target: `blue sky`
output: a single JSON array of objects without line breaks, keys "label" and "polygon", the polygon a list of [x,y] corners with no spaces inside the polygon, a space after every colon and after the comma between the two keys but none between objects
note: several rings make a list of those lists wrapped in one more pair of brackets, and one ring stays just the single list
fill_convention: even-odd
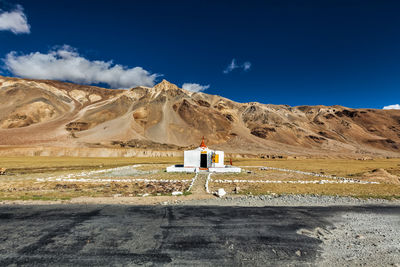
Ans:
[{"label": "blue sky", "polygon": [[379,0],[309,1],[126,1],[119,0],[50,1],[0,1],[0,41],[1,75],[68,80],[80,83],[100,84],[109,87],[128,87],[140,84],[151,86],[164,78],[180,86],[186,83],[186,88],[223,96],[239,102],[259,101],[263,103],[297,105],[341,105],[357,108],[379,108],[400,103],[400,2]]}]

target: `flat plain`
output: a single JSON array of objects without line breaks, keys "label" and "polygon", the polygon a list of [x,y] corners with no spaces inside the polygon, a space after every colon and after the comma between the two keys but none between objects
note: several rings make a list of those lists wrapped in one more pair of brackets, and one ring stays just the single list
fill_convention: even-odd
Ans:
[{"label": "flat plain", "polygon": [[[68,200],[80,197],[139,197],[144,195],[157,196],[170,195],[174,191],[186,192],[194,178],[195,174],[165,173],[165,167],[174,164],[181,163],[184,159],[177,157],[160,157],[144,158],[140,157],[124,158],[95,158],[55,157],[2,157],[0,161],[0,168],[7,168],[6,175],[0,176],[0,200]],[[240,194],[304,194],[349,196],[367,198],[400,198],[400,159],[378,159],[366,160],[344,159],[278,159],[240,158],[233,160],[233,165],[242,167],[243,171],[239,174],[215,174],[211,176],[210,186],[211,192],[223,187],[230,194],[236,193]],[[334,178],[318,178],[308,175],[284,172],[279,170],[262,170],[262,167],[271,167],[347,178],[370,182],[379,182],[379,184],[341,184],[335,183],[301,184],[302,181],[325,180],[334,180]],[[301,181],[298,183],[251,183],[243,182],[248,180]],[[232,183],[219,183],[218,180],[230,180]],[[233,182],[235,180],[242,180],[242,182]]]}]

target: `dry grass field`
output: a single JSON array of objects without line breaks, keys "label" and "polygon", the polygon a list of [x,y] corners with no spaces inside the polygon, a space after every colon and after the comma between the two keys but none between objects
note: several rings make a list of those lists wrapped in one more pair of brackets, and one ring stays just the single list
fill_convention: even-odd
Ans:
[{"label": "dry grass field", "polygon": [[186,191],[189,186],[190,182],[163,183],[153,182],[102,182],[98,183],[78,182],[38,182],[35,180],[27,180],[9,183],[0,183],[0,200],[65,200],[77,197],[105,197],[128,196],[132,197],[137,196],[142,196],[143,194],[156,195],[169,195],[174,191]]},{"label": "dry grass field", "polygon": [[304,194],[319,195],[342,196],[349,196],[361,198],[371,198],[394,199],[400,198],[400,186],[391,184],[269,184],[251,183],[253,184],[238,183],[224,184],[211,182],[209,186],[211,191],[215,191],[219,188],[224,188],[226,192],[231,193],[237,186],[240,190],[240,194],[251,194],[255,195],[260,194]]},{"label": "dry grass field", "polygon": [[[284,181],[295,180],[320,180],[320,178],[293,173],[282,172],[274,170],[260,170],[259,166],[266,166],[285,169],[297,170],[314,173],[345,177],[369,181],[377,181],[381,184],[288,184],[284,183],[280,184],[247,183],[220,183],[210,182],[211,191],[219,188],[223,188],[228,192],[232,192],[238,186],[240,194],[303,194],[326,195],[349,196],[364,198],[400,198],[400,179],[397,177],[397,184],[392,177],[400,176],[400,159],[381,159],[365,160],[343,159],[279,159],[275,160],[255,159],[240,159],[233,162],[234,165],[241,166],[246,170],[250,171],[251,173],[242,172],[241,174],[219,174],[213,175],[212,179],[241,180],[280,180]],[[387,174],[373,176],[374,172],[378,169],[387,170]],[[326,180],[332,179],[322,178]]]},{"label": "dry grass field", "polygon": [[11,172],[21,173],[44,172],[50,172],[60,170],[79,170],[96,169],[116,167],[137,164],[163,164],[170,165],[175,164],[178,162],[183,162],[183,158],[173,157],[162,157],[146,158],[140,157],[130,158],[126,157],[114,158],[107,158],[101,157],[97,158],[87,157],[0,157],[0,168],[6,168]]},{"label": "dry grass field", "polygon": [[[147,193],[153,195],[167,195],[174,191],[186,191],[194,174],[168,173],[164,172],[165,167],[169,165],[183,162],[183,158],[84,158],[62,157],[8,157],[0,159],[0,168],[7,168],[7,175],[0,175],[0,200],[32,199],[49,200],[56,200],[69,199],[82,196],[89,197],[139,196]],[[242,183],[220,183],[210,182],[210,190],[223,188],[230,194],[235,187],[240,187],[240,194],[301,194],[332,195],[379,198],[400,198],[400,184],[393,183],[393,177],[400,176],[400,159],[355,160],[341,159],[292,159],[288,160],[242,159],[235,159],[232,163],[236,166],[245,166],[241,174],[213,174],[212,179],[243,180],[280,180],[284,181],[297,180],[305,181],[319,179],[311,176],[272,170],[260,170],[260,166],[265,166],[355,178],[362,180],[367,179],[365,175],[379,169],[387,171],[387,175],[391,175],[392,180],[378,179],[381,184],[284,184]],[[96,173],[96,171],[137,164],[136,173],[111,172],[101,173]],[[90,181],[58,181],[45,178],[65,177],[69,175],[75,179],[94,179]],[[172,180],[186,180],[172,183],[167,183],[136,181],[135,179]],[[101,179],[132,179],[132,181],[101,181]],[[93,175],[84,176],[81,174],[95,171]],[[368,178],[368,181],[375,180],[373,176]]]},{"label": "dry grass field", "polygon": [[[186,191],[194,174],[188,174],[168,173],[164,172],[166,166],[184,160],[179,158],[85,158],[63,157],[1,157],[0,162],[0,167],[7,168],[7,175],[0,176],[0,200],[62,200],[85,196],[86,197],[138,196],[145,194],[156,195],[167,195],[174,191]],[[124,166],[139,165],[137,168],[132,168],[132,173],[125,169],[101,173],[96,173],[96,171]],[[168,183],[137,181],[134,179],[161,180],[187,180],[182,182]],[[69,176],[73,179],[89,179],[90,181],[81,182],[77,181],[55,181],[48,178],[64,178]],[[120,180],[131,179],[134,181],[125,182],[104,181],[108,179]]]},{"label": "dry grass field", "polygon": [[400,176],[400,159],[380,159],[366,160],[344,159],[278,159],[274,160],[258,159],[234,159],[233,164],[237,166],[265,166],[288,169],[299,170],[308,172],[323,173],[332,175],[352,177],[357,176],[369,171],[382,168],[392,174]]},{"label": "dry grass field", "polygon": [[[273,180],[290,181],[302,180],[306,181],[318,179],[316,177],[295,173],[291,173],[273,170],[260,170],[260,168],[245,168],[243,172],[239,173],[223,173],[213,174],[212,179],[215,180],[256,180],[254,181],[261,180]],[[322,179],[328,180],[332,180],[334,179],[324,178]]]}]

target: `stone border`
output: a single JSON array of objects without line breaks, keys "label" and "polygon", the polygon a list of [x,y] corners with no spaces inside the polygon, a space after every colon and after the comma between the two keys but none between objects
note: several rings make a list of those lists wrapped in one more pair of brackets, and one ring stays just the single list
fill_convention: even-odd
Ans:
[{"label": "stone border", "polygon": [[210,194],[209,186],[209,182],[211,179],[211,174],[213,173],[209,173],[207,177],[207,179],[205,185],[206,192]]},{"label": "stone border", "polygon": [[358,179],[354,179],[336,176],[327,175],[301,171],[297,170],[286,169],[280,168],[271,167],[263,166],[242,166],[240,167],[256,168],[260,168],[260,170],[274,170],[286,172],[296,173],[311,176],[317,177],[326,178],[343,181],[342,183],[351,183],[370,184],[379,184],[379,182],[372,182],[362,181]]},{"label": "stone border", "polygon": [[189,192],[190,192],[190,191],[192,188],[194,184],[197,179],[198,175],[198,172],[197,172],[192,180],[192,181],[189,187],[186,191]]},{"label": "stone border", "polygon": [[309,181],[297,180],[281,181],[283,180],[229,180],[225,179],[223,180],[217,179],[219,180],[211,180],[213,179],[209,180],[212,182],[219,183],[269,183],[274,184],[272,183],[279,184],[285,183],[290,184],[379,184],[379,182],[359,181],[354,181],[356,180],[350,181],[346,180],[342,181],[342,180],[338,181],[332,180],[313,180]]}]

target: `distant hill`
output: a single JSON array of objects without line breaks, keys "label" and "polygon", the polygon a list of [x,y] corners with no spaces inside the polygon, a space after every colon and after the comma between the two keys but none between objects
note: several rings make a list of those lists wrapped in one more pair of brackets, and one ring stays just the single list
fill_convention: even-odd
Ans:
[{"label": "distant hill", "polygon": [[138,87],[127,90],[115,90],[55,81],[11,78],[0,76],[0,146],[13,147],[30,147],[34,146],[80,148],[100,147],[109,148],[129,147],[153,150],[180,150],[184,148],[197,146],[204,135],[208,145],[232,153],[276,155],[351,156],[367,155],[372,156],[400,156],[400,110],[353,109],[340,106],[304,106],[292,107],[284,105],[261,104],[256,102],[240,103],[215,95],[186,91],[165,80],[151,88],[147,87]]}]

